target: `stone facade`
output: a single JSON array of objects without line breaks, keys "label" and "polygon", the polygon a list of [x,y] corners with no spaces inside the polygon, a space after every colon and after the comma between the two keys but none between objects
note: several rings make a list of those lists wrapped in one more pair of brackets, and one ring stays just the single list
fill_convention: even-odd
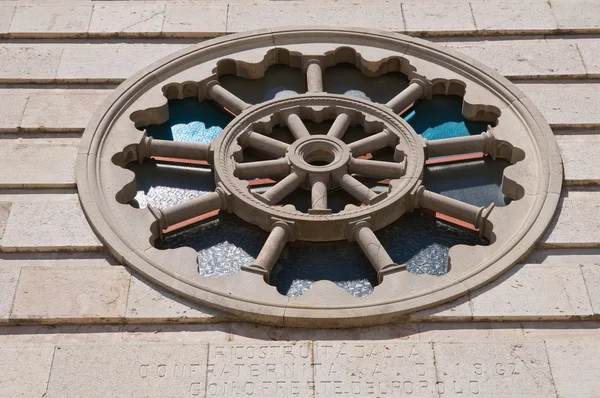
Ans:
[{"label": "stone facade", "polygon": [[[598,339],[598,275],[600,232],[598,226],[599,180],[596,154],[600,99],[598,87],[600,13],[592,0],[531,0],[509,8],[506,1],[452,0],[439,6],[427,0],[398,3],[292,2],[284,3],[233,1],[227,6],[213,1],[139,2],[86,2],[21,0],[0,4],[0,140],[0,397],[137,396],[362,396],[447,395],[596,397],[600,372],[596,364]],[[235,316],[186,301],[121,265],[94,234],[79,204],[74,166],[83,130],[104,99],[124,80],[151,62],[206,38],[249,29],[293,24],[376,27],[427,38],[477,59],[510,79],[538,108],[555,133],[564,164],[564,180],[557,211],[550,226],[533,253],[494,282],[451,303],[410,314],[402,322],[378,326],[335,330],[263,326],[242,322]],[[210,17],[199,27],[193,14]]]}]

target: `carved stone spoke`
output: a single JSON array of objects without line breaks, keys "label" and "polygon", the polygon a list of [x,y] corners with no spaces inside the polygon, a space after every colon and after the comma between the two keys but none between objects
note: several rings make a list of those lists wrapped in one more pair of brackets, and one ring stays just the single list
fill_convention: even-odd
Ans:
[{"label": "carved stone spoke", "polygon": [[307,88],[309,93],[322,92],[323,90],[323,70],[322,66],[320,62],[315,60],[310,60],[307,69]]},{"label": "carved stone spoke", "polygon": [[486,154],[495,155],[496,147],[496,140],[494,136],[491,132],[486,132],[481,134],[462,137],[434,140],[425,140],[425,154],[427,158],[480,152]]},{"label": "carved stone spoke", "polygon": [[210,83],[207,89],[207,93],[209,98],[215,101],[236,115],[238,115],[246,108],[250,106],[250,105],[223,87],[216,81]]},{"label": "carved stone spoke", "polygon": [[288,195],[298,188],[299,188],[303,181],[303,176],[300,175],[294,172],[292,173],[267,190],[264,194],[261,195],[264,201],[271,205],[277,204]]},{"label": "carved stone spoke", "polygon": [[384,275],[401,270],[403,267],[396,264],[391,258],[374,233],[371,228],[371,226],[368,222],[360,221],[353,227],[353,237],[357,242],[368,259],[377,272],[379,281],[382,282]]},{"label": "carved stone spoke", "polygon": [[247,178],[247,179],[263,177],[269,177],[284,174],[289,174],[290,170],[290,164],[286,158],[278,158],[280,159],[240,163],[236,163],[235,172],[236,177],[241,178]]},{"label": "carved stone spoke", "polygon": [[292,230],[290,226],[283,222],[276,222],[273,225],[270,233],[258,256],[253,264],[247,266],[243,266],[242,270],[259,274],[263,276],[266,282],[268,282],[270,274],[278,259],[285,245],[292,238]]},{"label": "carved stone spoke", "polygon": [[427,94],[427,88],[428,84],[420,80],[412,80],[406,89],[402,91],[389,101],[386,105],[392,109],[395,113],[399,113],[408,107],[417,100],[426,96]]},{"label": "carved stone spoke", "polygon": [[329,136],[336,137],[334,138],[342,139],[346,132],[349,126],[351,121],[350,116],[346,113],[342,113],[337,116],[329,130],[327,134]]},{"label": "carved stone spoke", "polygon": [[377,195],[376,193],[359,181],[350,175],[349,174],[345,174],[338,180],[340,187],[358,200],[365,204],[370,204],[371,202]]},{"label": "carved stone spoke", "polygon": [[259,150],[276,156],[277,157],[283,157],[286,153],[289,145],[283,142],[261,134],[254,132],[249,132],[242,139],[243,144]]},{"label": "carved stone spoke", "polygon": [[424,208],[450,216],[471,224],[482,231],[485,227],[485,222],[494,206],[493,204],[487,207],[479,207],[427,190],[423,187],[420,187],[417,193],[417,201],[419,206]]},{"label": "carved stone spoke", "polygon": [[298,115],[294,114],[290,114],[287,118],[287,125],[295,139],[299,139],[304,137],[308,137],[310,134],[303,122]]},{"label": "carved stone spoke", "polygon": [[322,213],[328,209],[327,198],[328,192],[326,182],[324,178],[318,176],[311,178],[311,208],[308,213]]},{"label": "carved stone spoke", "polygon": [[161,157],[194,160],[209,160],[209,144],[185,142],[177,142],[165,140],[155,139],[145,136],[144,137],[138,146],[138,156],[140,160],[145,158],[156,157]]},{"label": "carved stone spoke", "polygon": [[349,167],[350,173],[357,173],[364,176],[378,178],[376,177],[387,178],[399,178],[404,175],[406,168],[406,162],[392,162],[361,159],[353,159]]},{"label": "carved stone spoke", "polygon": [[397,142],[397,137],[392,133],[386,130],[369,136],[349,144],[348,146],[351,151],[353,156],[358,157],[377,150],[390,146],[394,146]]},{"label": "carved stone spoke", "polygon": [[175,205],[161,209],[156,209],[149,205],[149,209],[158,221],[158,222],[161,231],[174,225],[193,218],[210,212],[216,210],[227,208],[227,199],[224,191],[217,187],[216,192],[211,192],[194,199]]}]

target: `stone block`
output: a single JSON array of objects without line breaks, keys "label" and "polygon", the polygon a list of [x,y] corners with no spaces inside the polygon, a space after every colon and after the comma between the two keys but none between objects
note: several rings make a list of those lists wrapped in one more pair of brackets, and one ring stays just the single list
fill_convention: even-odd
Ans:
[{"label": "stone block", "polygon": [[593,0],[585,0],[581,1],[575,0],[552,0],[552,10],[560,30],[569,31],[576,31],[580,33],[592,32],[597,33],[600,28],[600,14],[598,11],[598,3]]},{"label": "stone block", "polygon": [[579,266],[551,266],[532,264],[527,264],[522,266],[515,266],[506,274],[497,280],[471,294],[471,300],[473,308],[473,315],[475,319],[517,320],[521,319],[534,320],[549,320],[588,316],[592,315],[592,309],[585,288],[585,284]]},{"label": "stone block", "polygon": [[600,105],[600,84],[585,82],[587,83],[556,83],[552,84],[542,83],[522,83],[517,86],[527,95],[540,111],[544,117],[552,127],[559,128],[586,128],[600,125],[600,112],[596,112]]},{"label": "stone block", "polygon": [[409,2],[402,5],[406,25],[405,32],[434,32],[437,36],[446,33],[447,35],[471,32],[476,30],[470,7],[468,3],[456,3],[444,2],[436,3],[434,7],[424,7],[421,3],[415,2]]},{"label": "stone block", "polygon": [[283,342],[277,343],[267,342],[260,344],[222,344],[212,343],[210,346],[206,371],[206,396],[223,397],[229,397],[243,395],[266,397],[283,396],[312,396],[316,386],[313,381],[312,346],[310,342]]},{"label": "stone block", "polygon": [[593,310],[594,314],[600,314],[600,289],[597,288],[600,286],[600,263],[587,263],[582,266],[582,271],[585,282],[586,287]]},{"label": "stone block", "polygon": [[522,34],[552,31],[558,29],[550,7],[548,3],[526,1],[518,2],[496,1],[486,1],[484,2],[472,2],[471,5],[475,22],[477,26],[477,30],[483,34],[504,33],[502,34],[511,33]]},{"label": "stone block", "polygon": [[39,253],[0,253],[0,267],[5,266],[28,266],[67,267],[81,267],[102,266],[117,265],[116,261],[109,253],[103,252],[43,252]]},{"label": "stone block", "polygon": [[573,188],[564,189],[554,219],[548,228],[542,240],[542,247],[598,247],[600,240],[600,223],[598,219],[600,216],[600,192],[582,187],[577,189]]},{"label": "stone block", "polygon": [[91,35],[105,35],[109,36],[120,35],[139,35],[139,36],[160,34],[162,28],[164,17],[165,7],[164,3],[148,4],[95,4],[93,10],[88,32]]},{"label": "stone block", "polygon": [[466,295],[456,300],[431,308],[415,312],[408,315],[407,317],[410,321],[419,322],[423,321],[446,320],[460,321],[469,320],[472,318],[472,313],[469,301],[469,296]]},{"label": "stone block", "polygon": [[276,27],[285,27],[303,25],[351,26],[397,31],[404,31],[401,5],[389,3],[385,5],[385,12],[379,13],[373,13],[372,5],[366,3],[360,4],[355,4],[350,7],[344,4],[331,4],[323,5],[315,3],[306,4],[296,3],[277,4],[273,3],[265,4],[237,4],[231,3],[229,7],[227,27],[227,33]]},{"label": "stone block", "polygon": [[597,155],[600,151],[600,136],[592,134],[578,135],[569,134],[567,135],[557,135],[557,140],[563,160],[564,178],[565,184],[572,185],[590,185],[600,183],[600,168],[596,167]]},{"label": "stone block", "polygon": [[600,355],[600,347],[597,342],[563,341],[546,342],[548,356],[556,390],[558,396],[568,398],[590,398],[597,397],[600,389],[600,362],[597,360]]},{"label": "stone block", "polygon": [[596,41],[582,40],[578,41],[577,45],[580,51],[582,58],[587,70],[589,78],[600,78],[600,42]]},{"label": "stone block", "polygon": [[9,317],[15,295],[20,272],[20,267],[0,267],[0,323],[8,322]]},{"label": "stone block", "polygon": [[25,36],[29,37],[33,35],[40,37],[83,36],[87,34],[89,24],[92,11],[92,5],[69,5],[37,4],[35,5],[22,5],[18,6],[15,12],[10,29],[11,36],[16,37]]},{"label": "stone block", "polygon": [[166,5],[164,22],[162,28],[163,35],[171,37],[211,37],[218,36],[226,32],[227,15],[227,5],[204,5],[168,4]]},{"label": "stone block", "polygon": [[132,276],[129,293],[126,318],[131,322],[192,322],[196,323],[203,322],[211,322],[224,321],[232,318],[232,316],[220,311],[203,306],[194,304],[161,288],[153,286],[135,276]]},{"label": "stone block", "polygon": [[333,341],[331,342],[315,342],[313,351],[314,359],[314,377],[315,395],[324,397],[341,396],[392,396],[396,397],[413,395],[420,396],[435,396],[436,380],[435,362],[431,343],[359,341]]},{"label": "stone block", "polygon": [[19,127],[27,103],[27,99],[29,94],[27,90],[21,89],[0,89],[0,132],[14,131]]},{"label": "stone block", "polygon": [[0,5],[0,34],[6,34],[9,30],[11,23],[16,7],[13,5]]},{"label": "stone block", "polygon": [[470,42],[450,46],[455,49],[496,70],[505,77],[552,78],[570,77],[576,75],[586,75],[586,71],[582,62],[576,45],[564,43],[530,43],[502,41],[493,41],[484,43]]},{"label": "stone block", "polygon": [[52,367],[52,372],[48,386],[48,398],[89,397],[184,397],[204,396],[207,344],[184,345],[152,344],[122,344],[120,345],[67,345],[57,346]]},{"label": "stone block", "polygon": [[[0,249],[6,251],[92,251],[101,249],[103,246],[92,231],[78,202],[74,200],[64,200],[66,201],[49,202],[13,203],[10,215],[2,238],[0,242]],[[44,200],[42,195],[38,200]]]},{"label": "stone block", "polygon": [[1,188],[60,188],[75,187],[75,161],[77,153],[77,146],[70,143],[62,143],[58,138],[54,144],[51,140],[37,139],[13,139],[0,146],[0,169],[4,170],[0,184]]},{"label": "stone block", "polygon": [[22,83],[35,82],[49,82],[54,80],[60,60],[62,49],[53,46],[45,47],[34,45],[7,44],[0,47],[0,80],[5,83],[9,83],[18,82]]},{"label": "stone block", "polygon": [[92,115],[97,109],[105,98],[109,94],[110,90],[93,90],[78,89],[74,90],[41,90],[32,92],[24,112],[21,126],[25,129],[58,131],[71,130],[83,130],[91,118]]},{"label": "stone block", "polygon": [[10,319],[22,321],[35,320],[39,322],[52,323],[56,321],[67,322],[112,322],[124,319],[126,308],[127,296],[130,280],[130,275],[123,267],[108,267],[70,268],[63,269],[51,267],[23,267],[21,273]]},{"label": "stone block", "polygon": [[60,66],[57,73],[57,79],[63,81],[78,81],[102,83],[119,83],[144,67],[153,62],[182,48],[189,46],[189,44],[96,44],[86,48],[79,46],[65,47]]},{"label": "stone block", "polygon": [[20,397],[45,397],[54,351],[54,346],[31,347],[33,346],[22,346],[20,347],[0,347],[0,386],[1,386],[0,395],[7,398]]},{"label": "stone block", "polygon": [[583,321],[563,322],[521,322],[523,329],[524,338],[531,340],[544,341],[555,340],[560,341],[575,340],[580,341],[589,340],[598,341],[600,338],[600,322],[592,321]]},{"label": "stone block", "polygon": [[467,397],[474,396],[497,397],[548,397],[556,395],[553,384],[548,360],[543,343],[525,342],[493,342],[487,341],[476,343],[466,342],[444,343],[434,343],[434,348],[438,380],[436,386],[440,396],[462,396]]},{"label": "stone block", "polygon": [[419,339],[422,341],[431,341],[435,342],[442,341],[454,342],[459,341],[475,341],[479,340],[483,341],[494,340],[519,340],[524,338],[523,331],[519,322],[482,322],[460,323],[452,322],[434,323],[424,322],[419,324]]},{"label": "stone block", "polygon": [[2,238],[9,216],[11,207],[11,203],[9,202],[0,202],[0,239]]}]

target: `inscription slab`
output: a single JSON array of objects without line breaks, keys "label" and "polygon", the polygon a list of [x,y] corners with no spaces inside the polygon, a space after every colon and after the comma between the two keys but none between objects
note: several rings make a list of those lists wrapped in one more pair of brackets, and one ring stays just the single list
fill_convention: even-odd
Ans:
[{"label": "inscription slab", "polygon": [[206,361],[208,348],[206,344],[185,345],[149,344],[140,345],[125,344],[113,345],[58,346],[55,353],[47,398],[86,397],[203,397],[205,390],[205,379]]},{"label": "inscription slab", "polygon": [[315,384],[313,380],[312,354],[312,344],[308,342],[280,342],[282,343],[246,344],[210,344],[208,364],[206,371],[206,397],[213,397],[258,396],[256,397],[296,396],[301,397],[314,396]]},{"label": "inscription slab", "polygon": [[384,343],[367,341],[361,342],[319,342],[314,345],[314,356],[315,396],[338,397],[391,396],[395,397],[412,396],[435,396],[436,376],[432,343],[414,343],[406,342],[398,343],[388,342]]},{"label": "inscription slab", "polygon": [[512,343],[481,342],[483,343],[434,343],[434,351],[436,360],[437,376],[436,391],[441,396],[457,396],[466,397],[470,396],[501,397],[545,397],[556,396],[545,348],[543,343]]}]

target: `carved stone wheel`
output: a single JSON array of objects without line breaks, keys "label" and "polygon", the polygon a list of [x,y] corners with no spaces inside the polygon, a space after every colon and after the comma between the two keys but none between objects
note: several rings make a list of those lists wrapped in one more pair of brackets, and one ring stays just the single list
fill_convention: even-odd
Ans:
[{"label": "carved stone wheel", "polygon": [[[83,208],[93,228],[120,261],[157,283],[186,298],[239,315],[249,321],[290,326],[333,327],[371,325],[400,319],[408,313],[454,299],[491,281],[529,253],[549,223],[557,205],[563,176],[560,156],[550,128],[524,94],[497,73],[464,56],[419,39],[377,31],[316,28],[249,32],[208,41],[175,53],[142,70],[122,84],[100,108],[85,131],[78,161],[77,180]],[[375,270],[380,283],[368,297],[354,297],[329,281],[318,281],[300,297],[285,297],[267,282],[284,246],[293,240],[313,242],[356,241]],[[255,261],[233,274],[210,279],[199,274],[196,251],[189,247],[161,250],[154,246],[164,235],[216,211],[229,212],[269,233]],[[409,273],[404,264],[396,264],[375,233],[416,209],[474,230],[490,244],[473,246],[455,245],[448,252],[448,273],[439,276]],[[184,164],[203,164],[214,169],[215,191],[166,208],[133,208],[129,203],[136,195],[136,175],[126,166],[149,158]],[[424,170],[432,163],[451,162],[460,154],[488,159],[504,159],[508,165],[502,175],[501,193],[511,201],[507,206],[478,206],[428,190],[423,181]],[[218,104],[222,110],[235,116],[218,138],[209,143],[177,142],[152,138],[144,128],[169,120],[168,101],[192,97]],[[414,104],[431,98],[434,94],[462,97],[462,116],[467,120],[484,122],[489,126],[479,134],[433,140],[422,138],[401,115]],[[221,84],[224,75],[260,80],[273,64],[300,69],[306,76],[306,93],[279,96],[265,102],[249,104]],[[383,104],[354,95],[326,93],[324,78],[326,69],[349,63],[368,78],[396,72],[406,77],[406,85]],[[298,189],[310,192],[311,206],[303,210],[281,201]],[[355,201],[333,212],[327,200],[331,192],[343,190]],[[362,129],[364,137],[351,141],[344,139],[349,127]],[[330,123],[326,132],[315,133],[308,128],[316,123]],[[291,140],[281,140],[272,132],[282,128],[291,133]],[[263,154],[261,160],[247,161],[247,150]],[[379,181],[386,188],[377,192],[370,187],[369,180]],[[384,149],[391,155],[383,161],[373,155]],[[269,182],[266,190],[256,191],[256,181]]]}]

